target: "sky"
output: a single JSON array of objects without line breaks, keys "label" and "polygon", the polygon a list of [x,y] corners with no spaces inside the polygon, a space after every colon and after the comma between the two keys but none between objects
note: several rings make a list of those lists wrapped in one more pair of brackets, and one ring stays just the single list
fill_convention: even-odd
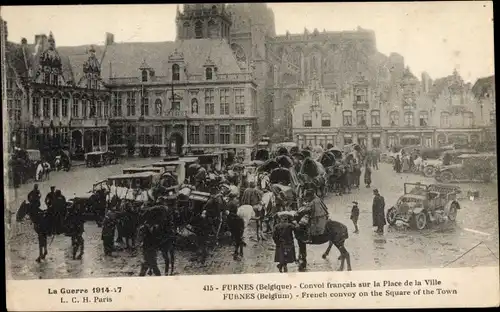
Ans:
[{"label": "sky", "polygon": [[[468,1],[458,2],[447,1],[446,2],[352,3],[268,3],[275,13],[276,34],[285,34],[287,30],[291,33],[303,33],[306,27],[311,33],[316,27],[320,32],[324,29],[329,31],[355,30],[358,26],[375,31],[378,51],[388,55],[393,51],[404,56],[406,65],[420,78],[421,72],[426,71],[433,79],[450,75],[456,68],[465,81],[474,83],[477,78],[494,74],[493,10],[491,2]],[[41,6],[33,7],[0,7],[1,17],[8,22],[9,41],[20,42],[22,37],[26,37],[29,43],[33,43],[35,34],[53,32],[57,45],[65,46],[103,44],[106,32],[114,33],[116,42],[169,41],[175,40],[175,25],[176,5],[156,5]]]}]

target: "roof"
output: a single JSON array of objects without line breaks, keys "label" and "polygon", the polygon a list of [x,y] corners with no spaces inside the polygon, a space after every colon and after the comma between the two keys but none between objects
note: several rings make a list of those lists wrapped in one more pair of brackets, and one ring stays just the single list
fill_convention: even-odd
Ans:
[{"label": "roof", "polygon": [[134,167],[124,168],[123,171],[136,170],[141,170],[145,172],[149,170],[154,171],[161,170],[161,168],[156,167],[152,167],[148,166],[146,167]]},{"label": "roof", "polygon": [[140,178],[153,176],[158,174],[155,172],[151,172],[147,171],[149,172],[142,172],[130,174],[124,174],[116,175],[108,177],[108,181],[110,179],[114,179],[133,178]]},{"label": "roof", "polygon": [[[493,74],[492,76],[481,78],[478,79],[472,88],[473,93],[477,98],[481,98],[485,96],[485,94],[489,92],[489,89],[494,89],[495,87],[495,77]],[[492,94],[489,95],[492,96]]]},{"label": "roof", "polygon": [[183,161],[159,161],[161,162],[156,162],[150,165],[152,166],[159,165],[157,166],[168,165],[181,165],[186,163]]}]

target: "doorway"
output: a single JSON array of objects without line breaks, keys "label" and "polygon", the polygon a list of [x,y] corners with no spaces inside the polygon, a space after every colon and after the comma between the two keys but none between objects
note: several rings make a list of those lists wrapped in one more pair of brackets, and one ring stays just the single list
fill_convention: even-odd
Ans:
[{"label": "doorway", "polygon": [[177,132],[175,132],[170,136],[169,145],[169,149],[171,152],[172,153],[176,155],[181,155],[182,153],[182,149],[184,141],[182,135]]}]

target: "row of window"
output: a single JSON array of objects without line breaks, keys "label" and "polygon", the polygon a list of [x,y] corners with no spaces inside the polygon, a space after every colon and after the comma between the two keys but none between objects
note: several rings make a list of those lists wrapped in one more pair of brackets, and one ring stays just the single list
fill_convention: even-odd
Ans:
[{"label": "row of window", "polygon": [[42,128],[38,128],[37,131],[30,133],[30,138],[31,142],[42,143],[49,143],[54,140],[59,142],[64,145],[69,145],[70,139],[70,132],[68,127],[56,128],[52,129],[53,135],[50,134],[51,128],[46,127]]},{"label": "row of window", "polygon": [[[203,126],[204,136],[202,139],[200,133],[201,126],[193,125],[188,128],[188,144],[246,144],[246,125],[234,125],[234,132],[232,141],[231,139],[231,125],[219,125],[219,130],[217,135],[215,125],[209,125]],[[140,126],[137,128],[134,126],[127,126],[124,132],[124,127],[112,127],[110,135],[110,144],[125,144],[126,138],[136,137],[139,144],[153,144],[157,145],[166,144],[167,137],[165,134],[165,142],[162,142],[162,135],[165,128],[162,126]]]},{"label": "row of window", "polygon": [[[141,116],[150,116],[150,113],[159,116],[163,116],[163,103],[161,99],[155,99],[153,108],[150,107],[150,99],[146,92],[141,100],[140,112]],[[219,90],[220,115],[230,115],[230,88],[225,88]],[[235,111],[236,115],[245,115],[245,96],[244,89],[234,89],[234,97]],[[215,93],[214,89],[206,89],[204,94],[205,110],[205,115],[215,115]],[[125,98],[126,106],[126,116],[136,116],[136,92],[132,91],[128,91]],[[112,97],[112,117],[122,116],[122,100],[120,92],[113,92]],[[191,114],[199,114],[200,110],[198,100],[195,98],[191,100]],[[181,111],[180,102],[174,100],[171,110]]]},{"label": "row of window", "polygon": [[[366,119],[366,111],[362,110],[356,111],[357,123],[358,126],[367,126]],[[380,111],[374,109],[371,113],[371,126],[380,126]],[[343,111],[343,126],[353,126],[352,112],[350,111]],[[323,113],[321,116],[321,127],[331,127],[331,115],[327,113]],[[312,114],[307,113],[303,115],[303,127],[312,127]]]},{"label": "row of window", "polygon": [[[205,70],[205,80],[213,80],[214,76],[217,72],[217,67],[207,67]],[[179,81],[180,79],[180,66],[177,64],[173,64],[172,67],[172,80],[175,81]],[[143,69],[141,73],[141,81],[144,82],[148,82],[149,78],[149,73],[147,69]],[[97,88],[97,81],[95,81],[95,88]],[[89,86],[89,88],[93,88],[91,87]],[[92,82],[93,80],[89,81]]]},{"label": "row of window", "polygon": [[[60,99],[58,98],[44,98],[34,97],[32,103],[32,114],[34,118],[38,118],[42,115],[44,118],[59,117],[68,117],[69,99],[65,98]],[[71,116],[74,118],[79,118],[80,116],[84,118],[89,117],[89,118],[102,117],[106,118],[109,117],[109,103],[105,101],[99,100],[94,101],[85,99],[82,100],[78,99],[73,99],[73,103],[71,109]],[[80,108],[80,102],[81,104],[81,111]]]}]

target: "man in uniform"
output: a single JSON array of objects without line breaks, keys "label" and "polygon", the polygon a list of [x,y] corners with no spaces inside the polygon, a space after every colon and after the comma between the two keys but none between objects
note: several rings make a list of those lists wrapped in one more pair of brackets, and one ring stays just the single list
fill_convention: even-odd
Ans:
[{"label": "man in uniform", "polygon": [[242,205],[249,205],[253,206],[260,205],[262,200],[262,192],[257,189],[254,181],[251,181],[248,188],[246,188],[243,194],[241,202]]},{"label": "man in uniform", "polygon": [[41,194],[38,188],[38,184],[34,184],[34,186],[33,190],[29,193],[27,198],[33,208],[39,209],[41,204],[40,203],[41,198]]},{"label": "man in uniform", "polygon": [[377,227],[376,233],[381,234],[383,234],[384,225],[386,224],[385,216],[384,212],[385,206],[385,202],[384,197],[382,197],[379,193],[378,189],[374,189],[373,192],[374,195],[372,207],[373,225]]},{"label": "man in uniform", "polygon": [[60,190],[56,190],[55,193],[55,197],[53,200],[52,205],[54,213],[54,227],[53,227],[55,234],[60,234],[64,232],[64,220],[66,215],[67,209],[66,207],[67,205],[66,199],[62,194]]},{"label": "man in uniform", "polygon": [[103,221],[102,228],[102,235],[101,237],[103,241],[104,253],[107,256],[111,256],[112,252],[114,248],[114,238],[116,226],[116,215],[114,211],[108,210]]},{"label": "man in uniform", "polygon": [[329,216],[327,207],[321,199],[317,197],[313,189],[308,189],[305,194],[305,206],[299,209],[299,212],[304,212],[304,216],[299,223],[304,231],[305,235],[304,243],[310,243],[312,236],[320,235],[324,234],[325,226]]},{"label": "man in uniform", "polygon": [[141,266],[140,276],[145,276],[149,269],[157,276],[161,275],[157,262],[157,252],[159,248],[160,243],[161,231],[159,224],[149,218],[145,222],[139,229],[140,234],[143,240],[143,257],[144,261]]},{"label": "man in uniform", "polygon": [[55,186],[51,186],[50,188],[50,192],[46,195],[45,199],[45,203],[49,212],[53,211],[52,207],[55,197],[56,197],[55,192]]},{"label": "man in uniform", "polygon": [[77,258],[81,259],[84,249],[84,240],[82,235],[84,231],[84,220],[82,214],[84,208],[82,204],[73,203],[68,209],[67,224],[66,223],[67,229],[66,234],[71,237],[72,253],[73,259],[77,259],[76,255],[79,246],[80,248],[80,254]]},{"label": "man in uniform", "polygon": [[207,178],[207,170],[202,166],[200,166],[197,171],[197,172],[195,176],[195,186],[197,190],[201,190],[202,187],[203,189],[203,186]]}]

